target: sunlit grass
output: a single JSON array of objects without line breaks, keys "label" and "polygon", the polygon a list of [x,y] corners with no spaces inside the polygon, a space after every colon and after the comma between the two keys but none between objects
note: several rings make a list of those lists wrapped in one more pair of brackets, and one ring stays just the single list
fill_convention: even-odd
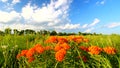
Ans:
[{"label": "sunlit grass", "polygon": [[[50,38],[50,40],[48,40],[49,38],[51,36],[45,35],[26,35],[22,36],[10,35],[6,35],[4,36],[0,36],[0,59],[1,57],[0,64],[1,68],[33,68],[31,67],[42,68],[114,68],[112,67],[119,68],[120,66],[120,46],[119,46],[120,44],[119,39],[120,41],[120,36],[118,35],[98,35],[78,36],[74,36],[69,38],[69,36],[55,36],[58,38]],[[38,45],[37,49],[38,49],[36,53],[36,48],[34,53],[32,56],[31,60],[27,59],[29,58],[25,56],[22,56],[18,59],[16,56],[21,53],[22,50],[30,50],[30,49],[35,47],[36,44],[40,44],[44,49],[44,51],[43,52],[39,52],[39,49],[41,49]],[[115,52],[114,54],[114,49],[112,50],[113,52],[109,51],[108,51],[109,53],[106,52],[102,49],[109,46],[115,48]],[[55,50],[56,45],[60,46],[59,49]],[[50,46],[51,48],[47,50],[45,48],[46,46]],[[84,47],[88,48],[88,50],[84,48]],[[79,47],[83,46],[82,49]],[[89,39],[87,40],[85,42],[85,39]],[[61,49],[65,49],[61,51],[60,51]],[[93,49],[92,47],[90,46],[93,46]],[[65,52],[62,51],[66,50],[65,51]],[[58,55],[55,54],[58,53]],[[46,42],[47,39],[48,41]],[[67,44],[62,44],[65,43]],[[101,49],[98,48],[100,47]],[[91,47],[91,50],[90,48]],[[63,53],[65,54],[62,54]],[[62,57],[59,57],[60,56]]]}]

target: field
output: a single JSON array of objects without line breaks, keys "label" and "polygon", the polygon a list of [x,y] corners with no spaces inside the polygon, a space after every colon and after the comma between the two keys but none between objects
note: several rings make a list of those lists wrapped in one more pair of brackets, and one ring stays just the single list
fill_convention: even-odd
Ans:
[{"label": "field", "polygon": [[120,68],[120,40],[120,35],[91,35],[81,36],[77,35],[73,36],[58,36],[40,35],[36,35],[31,34],[27,35],[8,35],[0,36],[0,68]]}]

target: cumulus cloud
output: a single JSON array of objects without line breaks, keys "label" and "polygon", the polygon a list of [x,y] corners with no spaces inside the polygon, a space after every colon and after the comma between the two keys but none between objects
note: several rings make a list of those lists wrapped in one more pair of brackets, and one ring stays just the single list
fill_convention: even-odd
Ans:
[{"label": "cumulus cloud", "polygon": [[118,23],[111,23],[107,25],[108,28],[112,28],[120,26],[120,25],[119,21]]},{"label": "cumulus cloud", "polygon": [[29,2],[25,7],[22,8],[22,13],[21,13],[24,19],[29,21],[30,20],[34,22],[36,22],[40,24],[41,23],[49,22],[48,23],[48,25],[54,25],[58,23],[64,22],[65,23],[64,21],[66,20],[66,22],[69,22],[67,15],[68,17],[68,12],[69,4],[72,2],[69,0],[61,0],[55,1],[51,0],[50,4],[47,4],[47,5],[40,8],[41,7],[35,8],[33,7],[35,6],[31,6]]},{"label": "cumulus cloud", "polygon": [[20,14],[15,11],[8,12],[0,11],[0,23],[9,23],[15,21],[13,22],[17,21],[15,22],[19,21],[20,17]]},{"label": "cumulus cloud", "polygon": [[[1,27],[0,29],[9,27],[13,29],[20,29],[18,30],[30,29],[37,30],[42,29],[46,29],[61,30],[65,30],[76,29],[80,27],[80,24],[71,24],[71,22],[69,18],[68,17],[69,14],[68,13],[70,4],[72,3],[72,0],[51,0],[50,3],[46,4],[47,5],[42,5],[42,7],[40,7],[34,4],[33,6],[30,2],[26,4],[26,5],[21,8],[21,12],[17,13],[19,12],[16,12],[13,8],[10,12],[0,11],[0,23]],[[20,0],[12,0],[12,3],[10,5],[14,6],[13,5],[20,2]],[[12,22],[11,24],[9,23]]]}]

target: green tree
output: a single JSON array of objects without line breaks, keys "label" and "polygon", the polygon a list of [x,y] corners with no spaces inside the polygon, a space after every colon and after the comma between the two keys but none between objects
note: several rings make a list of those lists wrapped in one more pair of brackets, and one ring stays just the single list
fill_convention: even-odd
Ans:
[{"label": "green tree", "polygon": [[50,31],[50,35],[57,35],[57,33],[54,29],[51,33]]},{"label": "green tree", "polygon": [[0,30],[0,35],[4,35],[4,32]]},{"label": "green tree", "polygon": [[11,29],[10,28],[6,28],[5,30],[5,34],[11,34]]},{"label": "green tree", "polygon": [[16,29],[12,30],[14,31],[14,35],[18,35],[19,33],[20,32]]}]

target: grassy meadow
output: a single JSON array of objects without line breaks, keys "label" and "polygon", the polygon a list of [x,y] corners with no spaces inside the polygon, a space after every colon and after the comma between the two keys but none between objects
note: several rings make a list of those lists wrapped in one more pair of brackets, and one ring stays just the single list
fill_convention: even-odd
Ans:
[{"label": "grassy meadow", "polygon": [[79,35],[71,36],[58,36],[40,35],[31,34],[27,35],[8,35],[0,36],[0,68],[120,68],[120,35],[89,35],[83,36]]}]

